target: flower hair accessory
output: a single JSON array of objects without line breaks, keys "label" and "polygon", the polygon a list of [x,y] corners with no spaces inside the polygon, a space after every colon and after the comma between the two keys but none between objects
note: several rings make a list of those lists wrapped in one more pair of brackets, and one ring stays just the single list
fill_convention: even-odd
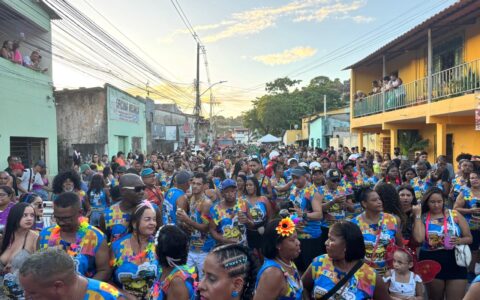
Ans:
[{"label": "flower hair accessory", "polygon": [[295,230],[295,224],[292,220],[291,218],[287,217],[281,220],[276,228],[277,234],[278,234],[283,237],[287,237],[293,234]]}]

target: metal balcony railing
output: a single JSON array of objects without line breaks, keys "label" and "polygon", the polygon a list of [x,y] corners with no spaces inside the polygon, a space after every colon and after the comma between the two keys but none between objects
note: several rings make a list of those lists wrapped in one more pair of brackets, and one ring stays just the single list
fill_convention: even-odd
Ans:
[{"label": "metal balcony railing", "polygon": [[[393,90],[381,93],[370,95],[360,100],[355,101],[353,117],[360,117],[417,105],[423,104],[428,101],[428,78],[426,77],[403,85]],[[432,77],[432,101],[439,101],[461,95],[465,93],[480,89],[480,59],[450,68],[433,74]]]}]

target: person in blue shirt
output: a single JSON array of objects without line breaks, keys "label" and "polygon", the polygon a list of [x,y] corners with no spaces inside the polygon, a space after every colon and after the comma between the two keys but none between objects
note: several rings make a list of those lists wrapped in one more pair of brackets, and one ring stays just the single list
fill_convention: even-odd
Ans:
[{"label": "person in blue shirt", "polygon": [[478,275],[473,281],[467,293],[463,299],[464,300],[476,300],[480,294],[480,275]]},{"label": "person in blue shirt", "polygon": [[25,299],[44,299],[67,300],[75,299],[92,300],[109,300],[126,299],[119,291],[108,283],[84,277],[76,273],[75,268],[75,263],[65,251],[59,249],[51,248],[44,251],[40,251],[33,254],[25,261],[20,270],[20,282],[25,291]]},{"label": "person in blue shirt", "polygon": [[285,177],[287,182],[291,181],[291,170],[296,167],[298,166],[298,160],[295,158],[289,158],[287,162],[289,167],[284,173],[284,177]]},{"label": "person in blue shirt", "polygon": [[173,224],[177,225],[177,210],[181,209],[186,212],[188,212],[188,199],[186,193],[190,186],[190,182],[191,176],[189,172],[185,171],[180,171],[175,174],[173,179],[174,185],[165,195],[165,199],[163,202],[163,224]]}]

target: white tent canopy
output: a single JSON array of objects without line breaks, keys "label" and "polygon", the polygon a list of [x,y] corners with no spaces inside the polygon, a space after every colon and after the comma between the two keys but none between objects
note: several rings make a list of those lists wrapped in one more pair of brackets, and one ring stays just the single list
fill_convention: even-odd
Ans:
[{"label": "white tent canopy", "polygon": [[281,138],[276,137],[270,134],[267,134],[258,140],[259,143],[276,143],[281,142]]}]

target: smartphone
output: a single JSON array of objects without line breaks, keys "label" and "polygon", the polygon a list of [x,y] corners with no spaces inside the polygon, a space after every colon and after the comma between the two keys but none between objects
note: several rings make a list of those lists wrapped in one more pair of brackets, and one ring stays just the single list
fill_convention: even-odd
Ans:
[{"label": "smartphone", "polygon": [[418,201],[415,197],[412,202],[412,205],[417,205],[418,203]]}]

